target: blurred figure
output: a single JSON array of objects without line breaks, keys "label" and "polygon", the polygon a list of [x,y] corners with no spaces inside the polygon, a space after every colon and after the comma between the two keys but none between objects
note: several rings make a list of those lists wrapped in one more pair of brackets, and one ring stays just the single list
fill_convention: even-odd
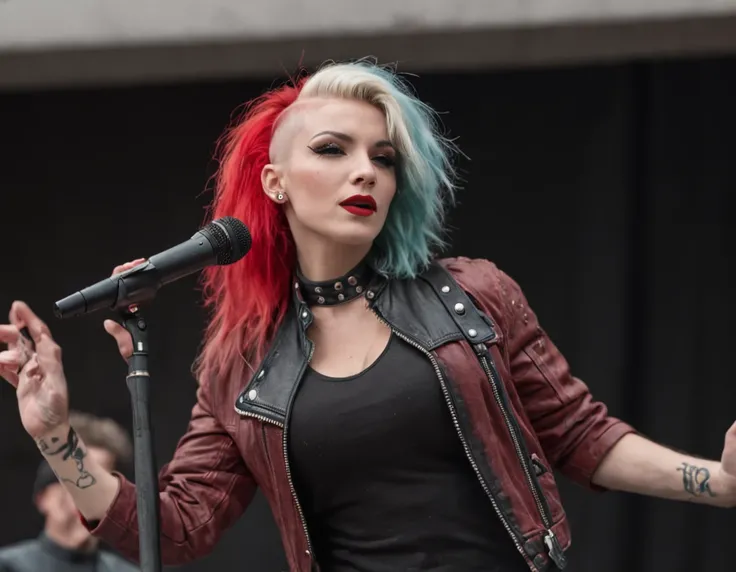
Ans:
[{"label": "blurred figure", "polygon": [[[135,572],[137,568],[120,557],[109,552],[100,550],[98,539],[91,535],[82,523],[71,495],[59,481],[46,460],[39,465],[33,487],[33,502],[45,519],[43,531],[37,539],[25,541],[0,550],[0,572]],[[120,426],[110,419],[102,419],[85,413],[71,412],[69,421],[79,436],[89,445],[85,455],[109,471],[116,470],[120,465],[131,461],[132,445],[128,436]]]}]

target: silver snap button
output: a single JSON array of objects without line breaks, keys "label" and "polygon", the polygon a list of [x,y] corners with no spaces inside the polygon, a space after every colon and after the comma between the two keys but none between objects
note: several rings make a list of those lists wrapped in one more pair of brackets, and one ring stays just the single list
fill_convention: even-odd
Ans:
[{"label": "silver snap button", "polygon": [[375,295],[373,291],[369,291],[366,293],[366,297],[369,299],[373,299]]},{"label": "silver snap button", "polygon": [[338,295],[338,299],[339,301],[343,301],[345,298],[345,296],[341,293],[339,294]]},{"label": "silver snap button", "polygon": [[325,300],[325,298],[321,296],[317,300],[319,304],[324,304]]},{"label": "silver snap button", "polygon": [[477,332],[476,330],[471,328],[471,329],[468,330],[468,335],[472,338],[476,337],[477,336]]},{"label": "silver snap button", "polygon": [[362,293],[363,289],[363,287],[359,285],[355,287],[355,289],[358,294]]},{"label": "silver snap button", "polygon": [[257,391],[254,389],[253,389],[248,392],[248,399],[253,400],[257,397]]},{"label": "silver snap button", "polygon": [[442,292],[445,293],[449,293],[450,289],[450,287],[448,286],[443,286],[441,289]]},{"label": "silver snap button", "polygon": [[302,312],[302,317],[303,319],[307,319],[309,314],[307,313],[309,312],[306,311]]},{"label": "silver snap button", "polygon": [[465,310],[464,305],[461,303],[456,303],[454,307],[455,312],[458,314],[464,314]]},{"label": "silver snap button", "polygon": [[348,279],[348,283],[352,286],[354,286],[357,284],[357,280],[354,276],[350,276]]}]

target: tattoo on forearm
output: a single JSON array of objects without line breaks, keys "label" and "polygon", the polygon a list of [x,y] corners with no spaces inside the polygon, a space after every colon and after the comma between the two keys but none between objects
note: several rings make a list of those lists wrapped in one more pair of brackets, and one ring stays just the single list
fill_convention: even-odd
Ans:
[{"label": "tattoo on forearm", "polygon": [[49,444],[43,439],[38,440],[37,444],[42,453],[46,456],[50,456],[63,455],[62,460],[74,459],[79,474],[75,481],[67,478],[62,478],[63,482],[68,482],[80,489],[85,489],[90,487],[96,483],[96,479],[86,469],[84,465],[84,460],[87,454],[79,443],[79,439],[74,429],[70,427],[65,443],[56,437],[52,437]]},{"label": "tattoo on forearm", "polygon": [[711,497],[715,496],[710,487],[710,473],[708,469],[704,467],[700,467],[683,462],[681,467],[676,470],[683,472],[683,486],[685,491],[693,496],[697,497],[706,495]]},{"label": "tattoo on forearm", "polygon": [[63,442],[60,444],[60,439],[56,437],[52,437],[49,445],[44,439],[40,439],[36,442],[41,452],[46,456],[54,456],[62,453],[67,450],[68,446],[68,442]]}]

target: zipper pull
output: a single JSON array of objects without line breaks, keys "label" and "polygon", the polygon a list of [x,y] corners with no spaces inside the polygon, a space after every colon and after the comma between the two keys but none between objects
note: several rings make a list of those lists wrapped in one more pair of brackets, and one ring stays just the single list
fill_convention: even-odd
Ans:
[{"label": "zipper pull", "polygon": [[556,536],[552,530],[548,530],[547,534],[544,538],[544,542],[547,547],[550,558],[560,570],[564,569],[567,565],[567,560],[563,550]]},{"label": "zipper pull", "polygon": [[486,356],[488,353],[488,349],[485,344],[481,343],[478,343],[473,345],[474,350],[477,355],[477,356],[482,357]]}]

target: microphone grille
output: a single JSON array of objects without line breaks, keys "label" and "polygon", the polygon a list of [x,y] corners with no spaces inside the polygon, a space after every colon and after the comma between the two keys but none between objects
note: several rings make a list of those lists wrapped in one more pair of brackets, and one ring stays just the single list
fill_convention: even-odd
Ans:
[{"label": "microphone grille", "polygon": [[232,217],[223,217],[213,221],[203,228],[201,231],[211,242],[215,251],[217,265],[228,265],[238,261],[246,255],[251,247],[252,241],[249,229],[243,222],[236,218]]}]

